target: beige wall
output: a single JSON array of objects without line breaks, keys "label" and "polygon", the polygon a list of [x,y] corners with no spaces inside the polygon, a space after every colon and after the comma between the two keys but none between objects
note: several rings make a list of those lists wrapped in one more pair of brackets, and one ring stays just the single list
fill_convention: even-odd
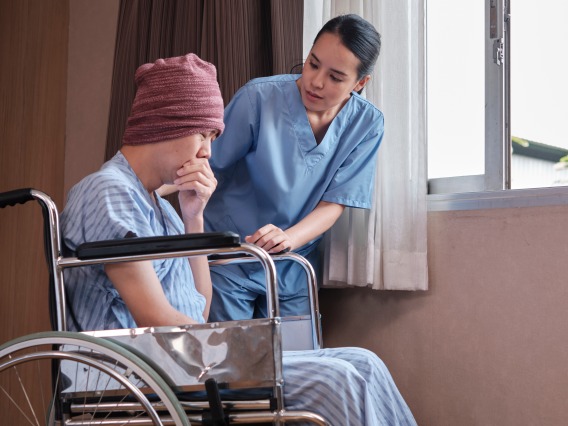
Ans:
[{"label": "beige wall", "polygon": [[446,425],[565,425],[568,418],[568,308],[565,260],[568,256],[568,247],[563,234],[568,214],[568,206],[429,213],[428,222],[430,291],[423,293],[381,292],[366,290],[323,290],[320,296],[324,325],[324,342],[329,346],[353,345],[371,348],[385,361],[421,425],[441,426]]}]

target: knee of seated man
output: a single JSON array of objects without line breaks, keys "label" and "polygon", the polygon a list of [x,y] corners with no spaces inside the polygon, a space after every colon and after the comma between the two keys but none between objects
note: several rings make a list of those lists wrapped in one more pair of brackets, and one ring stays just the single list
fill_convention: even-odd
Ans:
[{"label": "knee of seated man", "polygon": [[325,356],[344,360],[350,364],[361,374],[365,377],[369,377],[370,374],[388,375],[388,369],[382,360],[373,352],[367,349],[356,347],[345,347],[341,348],[333,348],[323,349]]},{"label": "knee of seated man", "polygon": [[348,359],[372,365],[380,366],[382,368],[386,367],[384,363],[378,355],[374,352],[368,349],[359,347],[347,347],[341,348],[347,355]]},{"label": "knee of seated man", "polygon": [[339,379],[350,381],[365,381],[365,374],[360,372],[354,364],[348,358],[349,354],[354,352],[342,350],[346,348],[335,348],[310,351],[301,351],[290,353],[285,353],[284,360],[285,376],[287,371],[293,370],[295,376],[301,372],[309,375],[314,382],[333,382]]},{"label": "knee of seated man", "polygon": [[349,394],[353,392],[353,389],[366,389],[368,385],[368,377],[365,371],[362,371],[355,365],[351,362],[347,360],[335,358],[327,358],[325,357],[320,359],[322,361],[320,366],[322,377],[321,381],[332,383],[338,393],[346,392]]}]

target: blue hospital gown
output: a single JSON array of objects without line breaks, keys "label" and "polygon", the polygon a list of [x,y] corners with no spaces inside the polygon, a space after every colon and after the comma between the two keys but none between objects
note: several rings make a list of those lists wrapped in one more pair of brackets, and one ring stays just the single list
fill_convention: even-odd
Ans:
[{"label": "blue hospital gown", "polygon": [[[67,203],[61,216],[61,226],[65,244],[71,251],[84,242],[124,238],[129,232],[141,237],[161,235],[175,235],[184,233],[184,226],[174,208],[166,201],[156,196],[158,206],[151,200],[150,196],[120,151],[110,161],[106,162],[99,171],[88,176],[71,189]],[[75,317],[68,315],[68,323],[71,330],[86,330],[128,328],[135,327],[135,322],[118,293],[105,273],[102,265],[77,268],[69,268],[65,270],[66,293]],[[191,269],[186,267],[188,261],[182,258],[154,260],[153,264],[168,299],[178,311],[187,312],[188,316],[199,322],[204,322],[203,313],[206,303],[205,298],[196,290]],[[102,302],[95,305],[94,301]]]},{"label": "blue hospital gown", "polygon": [[[210,231],[234,231],[243,237],[270,223],[284,230],[296,224],[314,210],[320,200],[365,209],[371,208],[377,149],[381,142],[384,130],[383,114],[368,101],[354,93],[332,122],[320,144],[316,143],[296,82],[300,75],[280,75],[251,80],[235,94],[225,111],[225,131],[212,145],[211,166],[218,180],[218,186],[205,211],[206,229]],[[266,315],[264,304],[265,284],[262,267],[249,264],[227,268],[215,268],[213,274],[214,292],[210,320],[241,319]],[[306,278],[300,266],[278,262],[280,309],[283,316],[308,313]],[[296,250],[318,268],[316,248],[322,236]],[[256,306],[257,315],[250,311],[257,294],[260,301]]]},{"label": "blue hospital gown", "polygon": [[[311,351],[284,352],[283,358],[284,394],[287,410],[309,410],[319,413],[336,426],[415,426],[416,422],[395,384],[387,368],[374,353],[360,348],[336,348]],[[61,220],[64,241],[73,249],[82,242],[124,237],[129,231],[141,236],[157,236],[183,233],[183,223],[168,202],[158,197],[159,207],[153,204],[147,192],[120,151],[97,172],[85,178],[71,190]],[[70,268],[68,272],[83,270],[81,274],[72,273],[66,276],[66,287],[70,311],[74,312],[75,318],[69,319],[70,329],[95,330],[136,327],[124,303],[100,267],[96,267]],[[196,291],[189,262],[184,257],[174,260],[160,260],[153,263],[169,303],[182,313],[198,321],[203,321],[204,298]]]}]

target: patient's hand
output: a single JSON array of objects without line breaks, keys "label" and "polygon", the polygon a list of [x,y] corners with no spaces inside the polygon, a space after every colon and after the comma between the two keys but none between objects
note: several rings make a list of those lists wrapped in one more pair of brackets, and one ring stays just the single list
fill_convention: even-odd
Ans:
[{"label": "patient's hand", "polygon": [[217,181],[207,159],[203,158],[197,158],[189,161],[182,166],[177,172],[178,177],[174,181],[175,186],[179,189],[179,198],[180,206],[184,220],[187,219],[191,220],[202,217],[206,205],[217,186]]},{"label": "patient's hand", "polygon": [[283,251],[287,251],[293,248],[293,243],[290,237],[281,229],[272,224],[269,224],[262,227],[253,234],[245,237],[245,241],[256,245],[271,253],[278,253]]}]

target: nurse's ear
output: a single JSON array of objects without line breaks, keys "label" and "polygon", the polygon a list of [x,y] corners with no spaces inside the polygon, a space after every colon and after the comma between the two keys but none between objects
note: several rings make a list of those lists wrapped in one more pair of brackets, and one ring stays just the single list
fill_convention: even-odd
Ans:
[{"label": "nurse's ear", "polygon": [[370,79],[371,77],[371,75],[365,75],[364,77],[359,80],[353,90],[354,91],[360,93]]}]

